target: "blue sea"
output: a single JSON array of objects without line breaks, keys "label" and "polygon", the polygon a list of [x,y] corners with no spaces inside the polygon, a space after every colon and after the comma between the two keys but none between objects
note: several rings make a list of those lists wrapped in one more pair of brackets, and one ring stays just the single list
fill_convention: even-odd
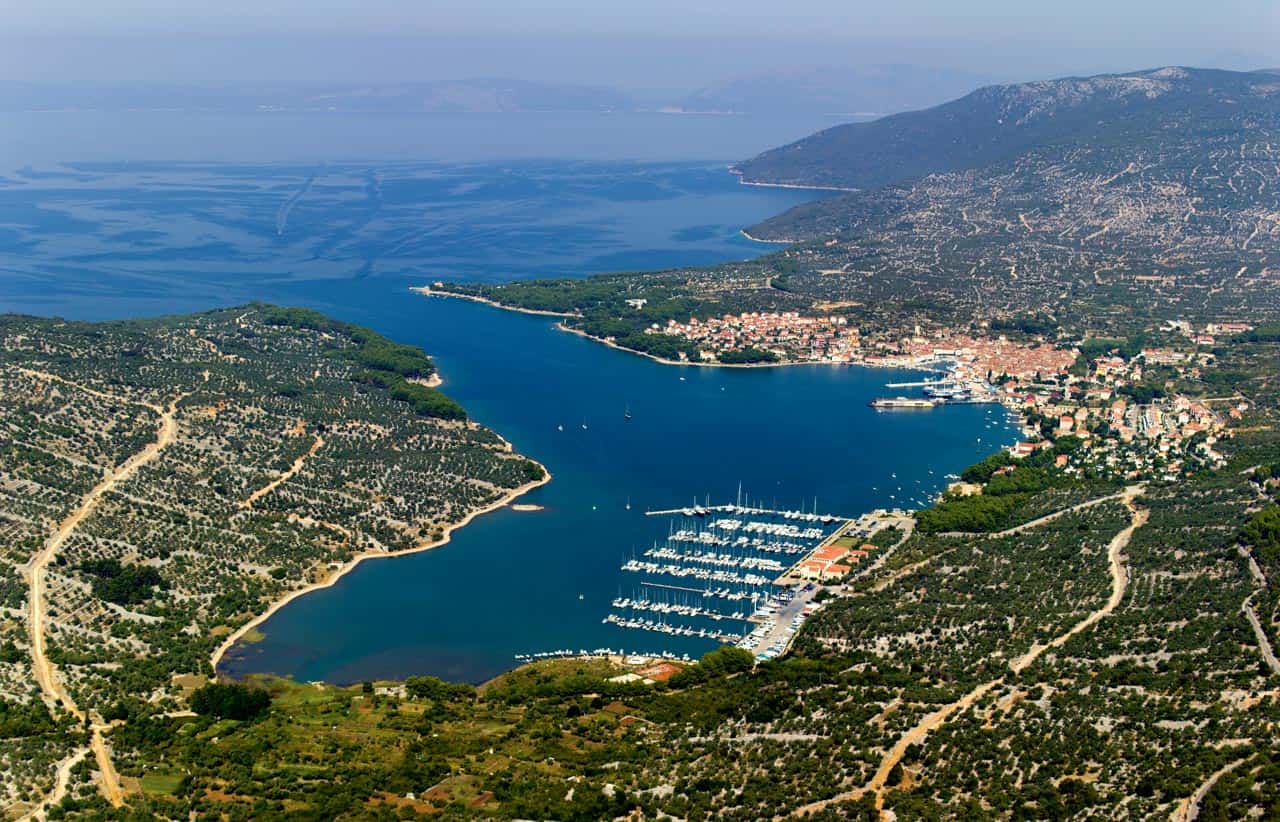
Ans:
[{"label": "blue sea", "polygon": [[749,257],[770,250],[739,235],[740,228],[821,194],[737,185],[728,163],[830,124],[662,115],[446,115],[353,117],[78,112],[0,116],[0,310],[88,319],[154,315],[262,300],[310,306],[424,348],[437,359],[449,394],[553,473],[554,481],[521,499],[545,510],[496,512],[475,520],[438,551],[364,563],[330,588],[296,600],[264,624],[265,640],[235,649],[225,662],[228,673],[268,672],[340,682],[421,674],[478,682],[512,666],[517,653],[604,647],[642,652],[700,653],[714,643],[602,625],[612,599],[633,589],[619,565],[665,536],[671,522],[644,510],[735,500],[739,486],[760,504],[846,515],[922,502],[945,486],[945,477],[1014,439],[1015,429],[996,407],[955,406],[914,413],[878,413],[866,406],[885,384],[913,373],[825,366],[760,369],[707,369],[665,366],[554,330],[552,321],[461,301],[413,295],[407,288],[438,279],[490,281],[708,263]]}]

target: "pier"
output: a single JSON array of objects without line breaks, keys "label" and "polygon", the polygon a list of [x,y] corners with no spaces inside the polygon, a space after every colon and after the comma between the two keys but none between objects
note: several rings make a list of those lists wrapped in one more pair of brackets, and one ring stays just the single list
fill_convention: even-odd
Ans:
[{"label": "pier", "polygon": [[636,579],[629,592],[619,591],[601,622],[622,629],[701,639],[748,648],[761,660],[780,654],[805,617],[819,607],[811,601],[818,587],[798,578],[794,570],[823,546],[848,532],[859,520],[818,512],[815,500],[812,510],[778,510],[742,502],[741,494],[737,504],[711,505],[709,500],[684,507],[645,511],[646,516],[666,516],[671,519],[666,538],[626,560],[620,569]]},{"label": "pier", "polygon": [[899,388],[922,387],[941,385],[949,382],[947,379],[941,379],[919,381],[886,383],[885,386],[888,388]]}]

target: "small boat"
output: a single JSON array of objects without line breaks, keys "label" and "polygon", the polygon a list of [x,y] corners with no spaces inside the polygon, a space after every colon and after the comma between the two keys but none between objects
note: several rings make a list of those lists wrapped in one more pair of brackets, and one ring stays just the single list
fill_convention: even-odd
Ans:
[{"label": "small boat", "polygon": [[557,427],[557,430],[563,432],[564,428],[563,424],[559,424]]}]

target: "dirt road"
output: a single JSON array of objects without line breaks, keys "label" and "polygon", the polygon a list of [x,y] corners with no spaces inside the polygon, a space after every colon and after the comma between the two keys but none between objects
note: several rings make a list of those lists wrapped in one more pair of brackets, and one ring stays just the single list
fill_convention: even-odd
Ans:
[{"label": "dirt road", "polygon": [[[28,590],[28,626],[34,675],[38,684],[48,700],[61,706],[82,722],[86,716],[58,679],[55,667],[47,656],[46,637],[46,573],[49,565],[78,525],[95,510],[105,494],[135,474],[139,468],[155,459],[175,439],[178,428],[175,418],[177,403],[186,395],[179,395],[165,408],[138,402],[161,415],[156,439],[110,472],[82,498],[77,508],[61,522],[24,569]],[[109,726],[95,723],[92,727],[92,748],[98,763],[104,796],[115,806],[122,804],[123,796],[104,736]],[[40,375],[71,385],[99,396],[108,396],[52,375]],[[132,402],[114,397],[107,397],[114,400]]]}]

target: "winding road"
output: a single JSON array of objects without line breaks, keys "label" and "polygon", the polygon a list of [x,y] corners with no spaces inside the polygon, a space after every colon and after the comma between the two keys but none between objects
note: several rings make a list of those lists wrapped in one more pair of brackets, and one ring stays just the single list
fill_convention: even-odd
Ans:
[{"label": "winding road", "polygon": [[1256,592],[1248,597],[1242,604],[1241,609],[1252,628],[1264,661],[1271,670],[1273,674],[1280,675],[1280,659],[1277,658],[1265,631],[1250,601]]},{"label": "winding road", "polygon": [[[108,395],[51,374],[27,371],[34,376],[57,381],[112,401],[144,406],[160,415],[160,423],[156,439],[111,471],[93,488],[85,494],[77,508],[61,522],[23,570],[28,587],[28,623],[33,671],[37,682],[48,701],[59,705],[83,723],[88,715],[77,704],[57,677],[56,668],[47,655],[46,634],[46,573],[49,565],[78,525],[95,510],[105,494],[132,476],[144,465],[152,461],[175,439],[178,428],[175,418],[178,402],[187,395],[179,394],[165,408],[149,403]],[[98,765],[101,791],[112,805],[118,807],[123,804],[123,794],[105,737],[110,725],[106,723],[91,722],[91,747]],[[59,767],[60,782],[64,770]]]},{"label": "winding road", "polygon": [[[1110,499],[1121,499],[1132,513],[1130,523],[1113,537],[1108,546],[1108,563],[1112,584],[1112,592],[1106,603],[1077,623],[1070,629],[1047,643],[1034,645],[1030,650],[1010,662],[1009,668],[1012,673],[1018,673],[1031,665],[1047,650],[1062,646],[1072,637],[1093,625],[1114,611],[1122,601],[1127,588],[1128,576],[1124,561],[1124,552],[1137,528],[1146,523],[1150,511],[1137,508],[1133,501],[1143,490],[1141,486],[1131,486],[1120,494],[1089,501],[1018,527],[1022,529],[1049,521],[1070,511],[1092,506]],[[873,777],[865,786],[802,806],[788,816],[804,816],[821,811],[834,804],[857,800],[869,792],[874,794],[876,808],[882,819],[888,815],[883,806],[887,780],[894,767],[900,763],[908,748],[914,744],[922,744],[930,733],[943,725],[953,714],[967,709],[993,689],[1004,683],[1004,676],[977,686],[958,699],[925,716],[918,724],[906,731],[884,755]]]},{"label": "winding road", "polygon": [[1239,759],[1228,764],[1211,774],[1200,786],[1192,796],[1181,801],[1170,816],[1170,822],[1193,822],[1198,818],[1203,800],[1220,778],[1246,761],[1245,759]]}]

